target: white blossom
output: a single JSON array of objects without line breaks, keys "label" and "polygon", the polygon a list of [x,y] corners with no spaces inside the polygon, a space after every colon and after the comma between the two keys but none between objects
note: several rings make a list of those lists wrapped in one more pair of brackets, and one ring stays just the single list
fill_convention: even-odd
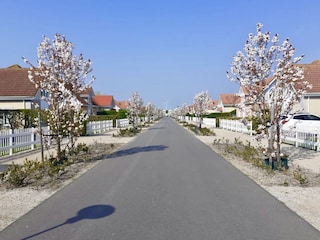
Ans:
[{"label": "white blossom", "polygon": [[[81,103],[77,97],[79,93],[89,87],[96,78],[92,75],[87,83],[86,82],[88,75],[92,70],[90,60],[84,60],[82,53],[78,57],[73,55],[74,46],[73,43],[67,41],[65,37],[58,34],[57,33],[51,43],[49,37],[44,36],[42,41],[39,45],[37,53],[38,58],[37,63],[39,65],[35,66],[23,57],[23,60],[31,66],[30,70],[28,73],[30,81],[35,84],[36,89],[40,89],[44,92],[43,96],[44,100],[48,102],[49,107],[46,111],[49,125],[52,132],[56,137],[58,148],[60,148],[61,136],[63,135],[70,136],[72,141],[71,145],[73,146],[74,137],[79,136],[83,123],[87,116],[81,110]],[[57,149],[59,156],[61,149]]]},{"label": "white blossom", "polygon": [[136,127],[136,125],[138,122],[139,116],[142,112],[143,102],[142,98],[139,96],[138,92],[134,91],[130,97],[129,96],[127,110],[128,116],[133,125],[133,127]]},{"label": "white blossom", "polygon": [[[269,140],[270,139],[268,148],[270,153],[276,151],[280,155],[280,137],[276,138],[276,136],[280,136],[280,132],[279,127],[280,117],[291,112],[295,104],[299,102],[307,89],[311,87],[310,84],[303,80],[304,76],[304,70],[297,64],[304,56],[294,57],[295,49],[290,42],[289,38],[285,39],[283,43],[279,44],[279,37],[277,33],[270,39],[270,32],[262,33],[262,23],[257,23],[257,35],[250,33],[244,47],[243,51],[237,52],[231,64],[231,72],[227,72],[227,77],[232,81],[238,82],[242,88],[246,90],[246,100],[242,101],[243,107],[250,107],[254,115],[259,117],[264,127],[259,127],[262,136],[266,134]],[[277,141],[277,146],[275,150],[273,145],[275,140]],[[271,128],[266,128],[268,123]]]},{"label": "white blossom", "polygon": [[201,127],[202,116],[208,109],[211,102],[211,98],[208,92],[209,91],[202,91],[204,92],[197,93],[194,98],[193,105],[194,111],[196,115],[199,119],[199,127]]}]

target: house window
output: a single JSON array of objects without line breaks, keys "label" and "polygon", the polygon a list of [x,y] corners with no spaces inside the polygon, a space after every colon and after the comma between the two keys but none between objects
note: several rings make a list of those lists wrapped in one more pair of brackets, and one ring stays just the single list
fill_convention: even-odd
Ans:
[{"label": "house window", "polygon": [[49,97],[49,93],[43,90],[40,91],[41,98],[48,98]]}]

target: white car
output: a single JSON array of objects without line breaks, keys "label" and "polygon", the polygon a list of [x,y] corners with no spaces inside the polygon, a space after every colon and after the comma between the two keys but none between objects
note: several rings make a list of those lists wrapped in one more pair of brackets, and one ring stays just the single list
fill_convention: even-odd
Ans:
[{"label": "white car", "polygon": [[301,112],[295,114],[289,115],[285,117],[281,120],[281,129],[284,131],[288,131],[296,129],[320,130],[320,117],[317,116],[307,112]]}]

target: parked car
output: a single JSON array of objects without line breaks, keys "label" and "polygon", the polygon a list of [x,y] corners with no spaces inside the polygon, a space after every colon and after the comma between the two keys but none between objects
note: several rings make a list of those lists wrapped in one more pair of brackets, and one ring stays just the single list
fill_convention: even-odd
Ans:
[{"label": "parked car", "polygon": [[301,113],[292,114],[282,118],[281,123],[281,129],[284,131],[289,131],[293,129],[299,128],[302,129],[302,128],[307,129],[319,129],[320,131],[320,117],[307,112],[299,112]]}]

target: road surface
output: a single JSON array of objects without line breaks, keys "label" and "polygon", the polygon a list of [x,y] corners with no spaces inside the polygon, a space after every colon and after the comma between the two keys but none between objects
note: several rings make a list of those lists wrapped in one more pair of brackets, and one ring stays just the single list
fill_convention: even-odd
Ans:
[{"label": "road surface", "polygon": [[320,233],[301,218],[218,155],[170,118],[166,117],[125,146],[102,161],[90,170],[1,232],[0,239],[6,240],[25,239],[56,239],[77,240],[81,239],[154,240],[253,240],[307,240],[320,239]]}]

